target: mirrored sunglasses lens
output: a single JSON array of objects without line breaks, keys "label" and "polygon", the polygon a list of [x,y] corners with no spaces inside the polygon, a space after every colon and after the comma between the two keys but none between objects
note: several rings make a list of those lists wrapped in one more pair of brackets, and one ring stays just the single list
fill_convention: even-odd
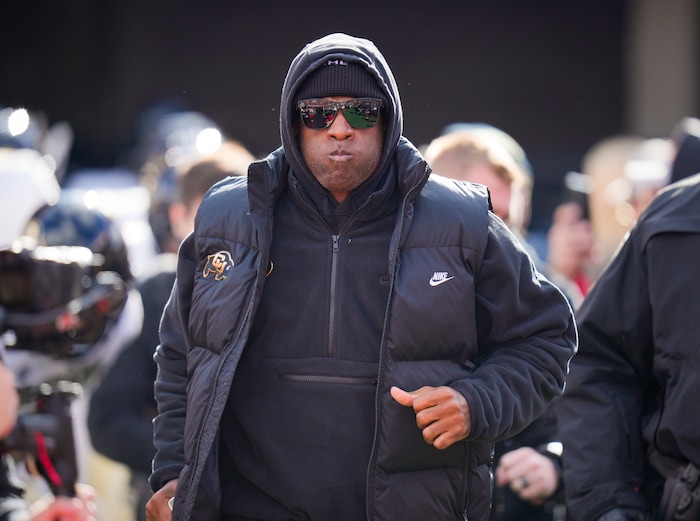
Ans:
[{"label": "mirrored sunglasses lens", "polygon": [[360,129],[372,128],[378,122],[379,107],[378,105],[366,103],[362,103],[348,107],[344,109],[344,114],[348,122],[353,128]]},{"label": "mirrored sunglasses lens", "polygon": [[325,109],[322,107],[315,107],[303,106],[300,110],[303,123],[307,127],[311,129],[319,129],[328,128],[332,123],[335,117],[337,110]]},{"label": "mirrored sunglasses lens", "polygon": [[358,100],[347,103],[330,103],[330,106],[317,106],[300,103],[299,108],[302,120],[306,127],[312,129],[322,129],[329,128],[335,119],[338,110],[342,109],[347,122],[355,129],[365,129],[373,127],[378,122],[379,110],[381,102],[373,100]]},{"label": "mirrored sunglasses lens", "polygon": [[349,124],[354,128],[359,129],[363,129],[372,127],[376,122],[377,118],[367,117],[367,115],[359,112],[353,109],[345,109],[344,114]]},{"label": "mirrored sunglasses lens", "polygon": [[323,128],[327,128],[331,126],[337,114],[337,109],[329,108],[325,108],[323,111],[323,119],[322,117],[323,124]]}]

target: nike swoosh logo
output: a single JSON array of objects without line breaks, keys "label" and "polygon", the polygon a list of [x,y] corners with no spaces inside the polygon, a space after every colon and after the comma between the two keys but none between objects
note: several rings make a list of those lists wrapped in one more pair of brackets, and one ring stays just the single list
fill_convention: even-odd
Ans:
[{"label": "nike swoosh logo", "polygon": [[432,287],[438,286],[455,278],[452,276],[450,277],[436,280],[432,278],[431,278],[429,282],[430,286],[434,286]]}]

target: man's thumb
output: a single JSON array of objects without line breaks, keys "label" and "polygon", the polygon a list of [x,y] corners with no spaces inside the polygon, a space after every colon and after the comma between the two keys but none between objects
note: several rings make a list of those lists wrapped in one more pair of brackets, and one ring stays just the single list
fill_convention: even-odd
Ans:
[{"label": "man's thumb", "polygon": [[414,396],[410,393],[403,390],[395,386],[390,388],[390,392],[395,401],[404,406],[409,407],[413,405]]}]

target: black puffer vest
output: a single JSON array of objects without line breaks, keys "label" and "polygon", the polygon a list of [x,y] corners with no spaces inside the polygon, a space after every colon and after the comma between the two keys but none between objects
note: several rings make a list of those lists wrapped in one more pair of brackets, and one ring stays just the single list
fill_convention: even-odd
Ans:
[{"label": "black puffer vest", "polygon": [[[368,504],[371,519],[459,519],[469,509],[475,511],[474,519],[484,518],[489,499],[482,492],[490,488],[488,465],[492,448],[490,443],[461,442],[441,452],[424,442],[412,411],[395,404],[388,391],[393,384],[408,390],[425,385],[444,385],[469,376],[477,350],[476,323],[464,318],[475,314],[474,282],[488,238],[488,200],[484,189],[439,178],[429,179],[425,163],[405,144],[402,155],[413,169],[404,176],[406,191],[394,236],[389,262],[393,269],[391,291],[379,371],[376,410],[376,440],[368,479]],[[216,460],[217,428],[236,367],[247,338],[248,330],[268,269],[272,205],[281,187],[263,183],[260,190],[251,188],[251,213],[247,212],[245,184],[239,178],[217,187],[202,205],[193,241],[198,261],[188,323],[192,348],[188,355],[189,388],[185,454],[190,465],[181,476],[180,486],[187,486],[179,519],[188,519],[184,512],[193,508],[191,519],[212,519],[203,513],[216,511]],[[425,291],[427,284],[436,272],[446,273],[460,282]],[[285,177],[275,173],[281,169],[262,162],[254,179],[269,181]],[[221,252],[227,252],[232,266],[220,283],[216,278],[217,265],[221,265]]]}]

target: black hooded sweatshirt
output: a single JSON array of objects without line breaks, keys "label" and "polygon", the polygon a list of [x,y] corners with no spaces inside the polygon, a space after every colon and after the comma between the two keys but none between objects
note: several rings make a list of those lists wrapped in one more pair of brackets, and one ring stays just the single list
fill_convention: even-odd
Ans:
[{"label": "black hooded sweatshirt", "polygon": [[[376,58],[357,54],[356,42],[336,37],[334,54],[304,56],[291,66],[284,90],[282,113],[282,139],[290,166],[287,172],[289,189],[283,192],[274,209],[275,226],[270,255],[274,268],[267,280],[251,330],[251,335],[236,372],[228,404],[222,420],[222,470],[223,509],[226,519],[340,519],[365,519],[366,470],[372,448],[375,387],[384,317],[389,293],[388,263],[389,243],[396,221],[399,203],[395,167],[387,169],[388,158],[395,153],[401,131],[401,117],[396,117],[395,101],[384,82],[393,80],[380,74]],[[387,137],[378,169],[340,204],[315,179],[300,156],[293,131],[297,111],[290,105],[297,88],[312,71],[337,56],[363,64],[376,79],[388,102],[380,120]],[[279,432],[279,437],[259,436],[260,431]]]}]

